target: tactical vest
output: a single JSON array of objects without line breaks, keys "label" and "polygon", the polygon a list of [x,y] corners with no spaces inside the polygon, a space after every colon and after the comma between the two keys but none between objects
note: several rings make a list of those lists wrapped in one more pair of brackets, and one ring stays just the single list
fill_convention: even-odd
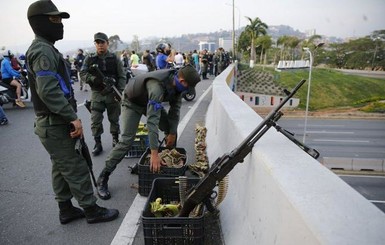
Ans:
[{"label": "tactical vest", "polygon": [[[113,78],[117,81],[118,81],[118,77],[117,75],[118,71],[117,60],[115,53],[111,53],[104,58],[99,58],[96,54],[91,56],[88,60],[88,62],[87,66],[90,67],[95,64],[99,65],[98,66],[98,67],[105,77],[109,77]],[[101,82],[97,88],[92,87],[98,91],[102,91],[105,87],[102,82]]]},{"label": "tactical vest", "polygon": [[162,69],[164,70],[159,70],[148,73],[142,74],[129,79],[124,91],[126,98],[132,102],[141,106],[146,106],[148,102],[148,93],[146,87],[147,81],[151,80],[155,80],[159,81],[164,89],[164,101],[169,101],[171,96],[175,94],[175,91],[172,86],[173,80],[174,75],[176,74],[176,70],[172,69]]}]

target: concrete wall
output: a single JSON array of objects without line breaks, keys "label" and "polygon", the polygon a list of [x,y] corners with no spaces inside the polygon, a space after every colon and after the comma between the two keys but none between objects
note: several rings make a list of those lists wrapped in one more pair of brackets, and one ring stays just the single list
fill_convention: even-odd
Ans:
[{"label": "concrete wall", "polygon": [[[341,245],[384,244],[385,238],[385,214],[354,190],[328,169],[312,158],[285,137],[271,128],[255,145],[252,153],[248,155],[243,163],[238,163],[229,175],[229,187],[227,196],[219,208],[222,230],[226,245],[247,244],[280,244],[284,245],[335,244]],[[206,116],[208,154],[210,162],[214,162],[216,158],[232,150],[255,129],[262,119],[235,94],[228,87],[232,78],[233,66],[230,66],[213,81],[213,91],[212,100]]]}]

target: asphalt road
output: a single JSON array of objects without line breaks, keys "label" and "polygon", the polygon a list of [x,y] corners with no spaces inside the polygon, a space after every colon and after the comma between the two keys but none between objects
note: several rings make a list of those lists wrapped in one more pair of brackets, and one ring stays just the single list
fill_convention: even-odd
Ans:
[{"label": "asphalt road", "polygon": [[[324,157],[369,158],[374,158],[385,159],[385,119],[373,119],[369,120],[357,119],[335,119],[331,120],[327,119],[310,118],[308,121],[305,140],[306,144],[320,152],[319,161]],[[344,181],[384,212],[385,212],[385,173],[355,172],[354,175],[346,175],[346,173],[339,175]],[[298,140],[302,141],[304,134],[304,118],[282,118],[278,124],[293,133]]]},{"label": "asphalt road", "polygon": [[[1,141],[0,152],[0,199],[0,245],[17,244],[110,244],[115,238],[122,225],[126,215],[137,198],[137,190],[138,176],[130,174],[128,167],[137,162],[137,158],[125,159],[118,166],[108,183],[113,197],[108,201],[98,200],[99,205],[111,208],[117,208],[121,213],[117,220],[102,224],[87,224],[84,219],[73,222],[67,225],[60,225],[58,218],[58,209],[51,186],[51,164],[48,155],[41,144],[38,138],[33,132],[34,113],[30,103],[26,109],[13,108],[9,105],[3,106],[10,121],[9,125],[0,127],[0,137]],[[332,154],[369,154],[373,153],[379,157],[384,157],[384,121],[354,123],[350,120],[345,123],[353,126],[359,132],[363,126],[367,131],[359,133],[364,139],[352,138],[346,133],[336,137],[331,133],[315,133],[316,131],[331,130],[324,125],[342,125],[340,120],[325,120],[323,127],[310,120],[308,124],[308,135],[305,142],[320,151],[323,157]],[[189,162],[193,162],[194,156],[195,123],[204,122],[204,116],[211,97],[207,95],[203,100],[198,99],[210,86],[212,80],[205,80],[197,86],[197,99],[192,102],[183,102],[181,117],[187,120],[177,146],[187,149]],[[379,207],[382,199],[384,178],[374,179],[343,178],[346,182],[355,188],[367,198],[376,202]],[[105,119],[105,132],[102,137],[104,151],[99,157],[93,157],[95,176],[99,174],[104,165],[104,161],[112,146],[112,139],[108,132],[108,123]],[[301,140],[301,125],[299,121],[291,127],[283,118],[278,122],[289,130],[293,130]],[[90,125],[90,116],[84,107],[79,107],[79,115],[85,125]],[[143,237],[140,225],[137,232],[133,234],[133,244],[143,244]],[[90,96],[90,92],[80,92],[75,83],[76,96],[79,103]],[[84,127],[87,145],[92,149],[93,143],[90,127]],[[351,142],[338,142],[338,137],[344,140],[358,140],[365,141],[375,139],[375,143],[360,142],[354,147]],[[322,137],[333,135],[334,141],[316,141]],[[218,244],[222,243],[216,236],[212,238]],[[372,196],[370,188],[375,189],[375,193],[380,193]],[[193,104],[199,101],[200,105],[195,109]],[[191,118],[189,112],[194,109],[194,113]],[[369,130],[373,127],[380,127],[376,130]],[[383,145],[375,150],[375,145]],[[343,129],[348,132],[354,129]],[[336,127],[341,132],[341,126]],[[328,146],[333,143],[333,147]]]},{"label": "asphalt road", "polygon": [[[47,153],[41,144],[38,138],[33,132],[34,114],[32,104],[28,103],[25,109],[14,108],[10,105],[4,105],[5,112],[10,122],[5,126],[0,126],[0,169],[0,244],[4,245],[25,244],[110,244],[113,240],[122,223],[128,210],[138,194],[137,186],[138,180],[138,175],[132,175],[127,167],[137,162],[139,158],[124,159],[118,166],[111,177],[109,183],[109,187],[113,197],[108,201],[98,200],[98,205],[117,209],[121,212],[119,218],[111,222],[98,224],[87,224],[84,219],[75,221],[67,225],[60,225],[58,215],[58,210],[51,184],[51,164]],[[185,148],[188,153],[188,159],[194,160],[195,123],[204,122],[204,116],[212,94],[205,99],[201,101],[201,105],[188,120],[178,142],[178,147]],[[105,117],[104,124],[105,132],[102,136],[104,151],[101,155],[93,158],[94,171],[96,178],[104,166],[104,161],[112,146],[112,138],[109,132],[109,124]],[[197,98],[191,102],[183,101],[181,118],[185,117],[199,98],[211,84],[213,80],[205,80],[197,85]],[[84,125],[90,125],[90,116],[87,110],[82,105],[78,110],[78,114]],[[90,92],[79,91],[79,84],[75,82],[76,99],[81,103],[90,96]],[[91,150],[94,144],[91,134],[90,126],[84,126],[86,142]],[[138,236],[136,244],[144,244]],[[73,200],[73,204],[77,206],[77,202]]]},{"label": "asphalt road", "polygon": [[[319,160],[323,157],[336,157],[359,158],[376,158],[385,159],[385,120],[343,119],[329,119],[309,118],[305,138],[305,143],[320,152]],[[303,141],[304,131],[304,118],[283,118],[278,122],[280,126],[293,133],[298,140]]]}]

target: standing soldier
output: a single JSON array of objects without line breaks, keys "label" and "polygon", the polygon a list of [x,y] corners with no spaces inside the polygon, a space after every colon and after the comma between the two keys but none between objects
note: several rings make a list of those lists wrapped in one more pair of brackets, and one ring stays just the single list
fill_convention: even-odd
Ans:
[{"label": "standing soldier", "polygon": [[[104,33],[99,32],[94,35],[94,41],[96,49],[96,53],[92,53],[86,56],[80,73],[83,80],[90,85],[92,91],[91,100],[91,126],[92,134],[95,140],[95,145],[92,152],[95,157],[103,151],[101,140],[101,136],[104,131],[103,128],[103,114],[106,109],[110,126],[110,133],[112,134],[113,142],[113,148],[119,140],[120,126],[119,127],[120,106],[120,102],[110,85],[114,85],[120,92],[122,92],[126,83],[126,77],[121,59],[108,50],[109,45],[108,36]],[[96,66],[101,71],[104,77],[101,77],[95,69]]]},{"label": "standing soldier", "polygon": [[[80,83],[80,90],[83,90],[83,86],[85,86],[83,79],[81,79],[80,75],[80,71],[83,64],[83,62],[85,58],[84,54],[82,49],[78,49],[78,53],[75,59],[74,64],[76,68],[77,72],[77,76]],[[84,90],[85,91],[87,91],[87,88],[85,87]]]},{"label": "standing soldier", "polygon": [[[88,223],[106,222],[116,219],[119,214],[118,210],[102,208],[97,205],[88,171],[86,160],[75,151],[75,143],[77,138],[82,137],[83,133],[82,124],[76,113],[76,101],[73,96],[73,90],[70,83],[69,71],[70,65],[63,57],[54,46],[54,42],[63,38],[63,29],[62,18],[70,18],[69,14],[65,12],[59,12],[56,6],[51,1],[41,0],[33,3],[29,6],[27,14],[29,22],[36,36],[27,52],[27,64],[32,96],[32,100],[36,116],[34,132],[39,136],[41,142],[49,154],[52,162],[52,186],[60,209],[59,220],[63,225],[77,219],[85,217]],[[73,196],[84,210],[74,207],[71,200]]]}]

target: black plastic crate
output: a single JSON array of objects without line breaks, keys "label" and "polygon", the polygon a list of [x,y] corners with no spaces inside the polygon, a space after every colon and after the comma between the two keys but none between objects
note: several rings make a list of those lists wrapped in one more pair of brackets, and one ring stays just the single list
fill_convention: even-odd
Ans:
[{"label": "black plastic crate", "polygon": [[[197,217],[154,217],[150,209],[150,203],[156,200],[158,197],[162,198],[162,203],[178,202],[180,201],[179,192],[179,185],[177,176],[173,178],[167,177],[169,178],[156,178],[153,183],[152,188],[142,214],[142,218],[143,230],[145,245],[204,245],[204,214],[203,207]],[[190,188],[199,182],[199,178],[189,178],[187,182],[188,189]]]},{"label": "black plastic crate", "polygon": [[[150,150],[148,147],[145,152],[141,157],[138,166],[138,182],[139,188],[138,193],[143,196],[148,196],[152,187],[152,183],[155,178],[162,177],[170,177],[183,176],[187,168],[186,162],[187,160],[186,150],[183,148],[175,148],[179,153],[186,155],[186,160],[183,166],[179,168],[161,166],[159,173],[151,173],[149,164],[145,164],[145,160],[148,154],[150,154]],[[159,149],[162,150],[161,151],[167,148],[163,147]]]},{"label": "black plastic crate", "polygon": [[125,156],[125,158],[140,158],[146,150],[149,145],[148,135],[136,135],[136,137],[130,149]]}]

